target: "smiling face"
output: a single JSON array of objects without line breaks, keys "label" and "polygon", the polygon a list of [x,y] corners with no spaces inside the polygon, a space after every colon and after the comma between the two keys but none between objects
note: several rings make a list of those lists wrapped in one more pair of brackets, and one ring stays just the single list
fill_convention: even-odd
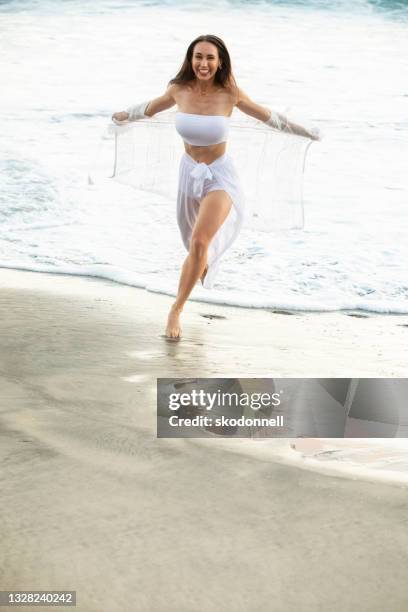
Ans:
[{"label": "smiling face", "polygon": [[214,77],[220,65],[220,60],[217,47],[211,43],[207,42],[200,42],[195,45],[191,61],[193,71],[196,77],[200,81],[211,81]]}]

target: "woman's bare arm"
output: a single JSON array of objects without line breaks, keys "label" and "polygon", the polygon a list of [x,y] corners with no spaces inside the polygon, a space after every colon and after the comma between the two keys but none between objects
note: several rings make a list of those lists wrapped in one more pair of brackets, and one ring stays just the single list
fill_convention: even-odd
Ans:
[{"label": "woman's bare arm", "polygon": [[255,118],[256,119],[264,122],[268,120],[271,114],[270,110],[252,101],[247,94],[246,94],[240,89],[238,89],[238,98],[236,104],[237,108],[246,114]]},{"label": "woman's bare arm", "polygon": [[306,137],[315,140],[319,139],[318,133],[315,131],[310,131],[301,126],[289,121],[285,116],[275,112],[254,102],[240,89],[238,89],[238,99],[236,105],[241,111],[259,120],[264,122],[273,127],[282,131]]},{"label": "woman's bare arm", "polygon": [[140,103],[130,107],[125,111],[116,112],[112,116],[112,120],[116,122],[128,121],[132,121],[146,117],[151,117],[157,113],[168,109],[175,105],[176,101],[174,95],[175,85],[170,85],[162,96],[156,98],[148,102]]},{"label": "woman's bare arm", "polygon": [[161,96],[150,101],[146,110],[145,113],[148,117],[151,117],[157,113],[164,111],[170,108],[176,104],[176,101],[174,95],[175,89],[175,85],[170,85],[167,89],[165,93]]}]

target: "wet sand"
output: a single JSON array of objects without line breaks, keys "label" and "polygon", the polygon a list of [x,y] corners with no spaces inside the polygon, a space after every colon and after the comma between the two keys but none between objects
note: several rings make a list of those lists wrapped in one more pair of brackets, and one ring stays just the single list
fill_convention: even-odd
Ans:
[{"label": "wet sand", "polygon": [[189,304],[183,322],[185,338],[180,342],[168,342],[161,336],[170,298],[101,280],[0,270],[1,381],[0,394],[0,446],[2,502],[0,508],[0,589],[77,590],[77,609],[83,612],[204,612],[277,610],[311,612],[321,611],[399,612],[406,609],[408,598],[405,570],[408,561],[407,488],[389,484],[365,482],[314,473],[277,462],[263,453],[251,453],[251,439],[231,450],[231,440],[156,440],[156,377],[187,376],[288,376],[297,377],[406,376],[408,317],[386,316],[355,317],[340,313],[290,315],[193,303]]}]

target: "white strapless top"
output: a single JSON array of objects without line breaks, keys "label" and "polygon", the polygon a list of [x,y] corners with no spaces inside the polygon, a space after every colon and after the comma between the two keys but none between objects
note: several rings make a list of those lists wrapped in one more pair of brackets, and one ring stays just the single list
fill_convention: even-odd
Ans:
[{"label": "white strapless top", "polygon": [[186,143],[196,146],[206,146],[218,144],[227,140],[229,125],[229,117],[220,115],[203,115],[186,113],[179,111],[176,113],[175,126],[177,131]]}]

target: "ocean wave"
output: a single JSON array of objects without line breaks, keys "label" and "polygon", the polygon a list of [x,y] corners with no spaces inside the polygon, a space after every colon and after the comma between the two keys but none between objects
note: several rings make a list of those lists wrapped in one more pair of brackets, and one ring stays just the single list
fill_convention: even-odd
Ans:
[{"label": "ocean wave", "polygon": [[[202,9],[202,2],[198,0],[124,0],[120,2],[115,2],[111,0],[100,2],[93,0],[84,1],[80,0],[65,0],[63,4],[50,1],[36,0],[0,0],[0,12],[25,12],[30,11],[46,13],[52,13],[77,12],[81,14],[90,14],[94,12],[99,14],[132,11],[145,7],[173,9],[184,8]],[[375,12],[394,17],[404,19],[408,18],[408,0],[268,0],[207,0],[206,6],[212,6],[230,8],[242,10],[254,7],[264,8],[273,7],[280,7],[297,8],[309,11],[327,11],[353,13],[370,13]]]}]

